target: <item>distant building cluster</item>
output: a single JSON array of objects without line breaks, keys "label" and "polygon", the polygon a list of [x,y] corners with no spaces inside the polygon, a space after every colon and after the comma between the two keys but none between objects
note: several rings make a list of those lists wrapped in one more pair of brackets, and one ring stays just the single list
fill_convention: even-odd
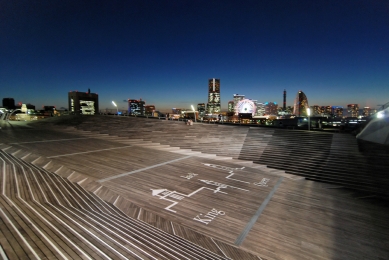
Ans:
[{"label": "distant building cluster", "polygon": [[[227,111],[222,113],[221,102],[221,81],[217,78],[208,79],[208,90],[207,103],[198,103],[196,108],[192,106],[191,108],[172,108],[172,113],[162,114],[162,116],[174,117],[188,117],[201,118],[212,117],[217,118],[222,115],[230,117],[241,118],[280,118],[303,117],[332,117],[337,118],[348,117],[352,118],[359,117],[367,117],[378,111],[369,107],[360,108],[358,104],[348,104],[347,107],[326,105],[322,106],[317,105],[309,106],[306,94],[299,89],[294,100],[293,106],[287,106],[286,101],[286,90],[283,91],[283,102],[281,107],[275,102],[260,102],[255,99],[251,99],[241,94],[233,94],[232,99],[227,104]],[[92,93],[89,88],[87,92],[77,91],[72,91],[68,92],[68,103],[69,113],[73,114],[92,115],[99,113],[138,116],[161,116],[154,105],[147,105],[145,101],[141,99],[132,99],[124,100],[128,106],[127,110],[119,110],[116,103],[112,102],[116,108],[103,111],[99,110],[99,97],[97,93]],[[6,110],[24,110],[28,111],[35,110],[35,106],[29,104],[15,103],[14,98],[3,98],[3,106],[1,111]],[[56,111],[55,106],[43,106],[42,111],[51,112]]]}]

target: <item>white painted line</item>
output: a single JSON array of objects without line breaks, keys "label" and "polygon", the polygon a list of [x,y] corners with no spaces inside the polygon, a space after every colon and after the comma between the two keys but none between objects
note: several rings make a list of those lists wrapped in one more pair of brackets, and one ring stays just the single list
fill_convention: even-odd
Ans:
[{"label": "white painted line", "polygon": [[91,139],[89,138],[74,138],[70,139],[65,139],[49,140],[35,141],[27,142],[11,143],[9,144],[21,144],[36,143],[52,142],[65,141],[70,141],[74,140],[87,139]]},{"label": "white painted line", "polygon": [[139,212],[137,218],[139,220],[140,220],[140,216],[142,208],[139,208]]},{"label": "white painted line", "polygon": [[120,178],[124,176],[126,176],[135,173],[150,169],[165,165],[170,163],[186,159],[192,157],[190,156],[187,156],[180,158],[165,162],[158,164],[143,168],[129,172],[113,176],[104,179],[98,180],[96,181],[98,182],[102,182],[109,181],[113,179]]},{"label": "white painted line", "polygon": [[227,259],[228,257],[224,252],[214,240],[211,236],[212,243],[213,242],[216,246],[223,254]]},{"label": "white painted line", "polygon": [[32,248],[28,242],[26,241],[24,237],[19,231],[8,217],[0,207],[0,212],[2,213],[3,217],[5,217],[10,224],[14,230],[19,236],[20,238],[24,243],[30,250],[36,258],[36,259],[40,259],[40,258],[37,254]]},{"label": "white painted line", "polygon": [[172,222],[170,220],[170,222],[172,229],[173,234],[176,235],[174,227]]},{"label": "white painted line", "polygon": [[9,259],[5,253],[3,248],[0,244],[0,257],[1,255],[2,259],[7,260]]},{"label": "white painted line", "polygon": [[89,151],[83,152],[74,153],[61,155],[46,157],[49,158],[55,158],[67,156],[71,156],[81,154],[83,154],[97,152],[110,150],[121,149],[132,147],[133,146],[125,146],[123,147],[111,148],[96,150]]}]

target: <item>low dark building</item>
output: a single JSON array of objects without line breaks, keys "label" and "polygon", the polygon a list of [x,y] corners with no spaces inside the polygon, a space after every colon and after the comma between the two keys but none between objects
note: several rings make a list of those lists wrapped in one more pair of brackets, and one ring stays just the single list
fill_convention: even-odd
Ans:
[{"label": "low dark building", "polygon": [[14,99],[12,98],[3,98],[3,99],[2,103],[4,108],[10,109],[14,109],[16,108]]}]

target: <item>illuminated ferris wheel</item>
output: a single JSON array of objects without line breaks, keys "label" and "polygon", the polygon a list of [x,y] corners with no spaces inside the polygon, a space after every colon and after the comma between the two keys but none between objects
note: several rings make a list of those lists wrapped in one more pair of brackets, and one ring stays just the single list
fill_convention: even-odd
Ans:
[{"label": "illuminated ferris wheel", "polygon": [[240,113],[251,113],[253,117],[254,116],[256,112],[256,106],[254,102],[252,100],[248,99],[243,99],[236,104],[235,109],[235,114],[237,115]]}]

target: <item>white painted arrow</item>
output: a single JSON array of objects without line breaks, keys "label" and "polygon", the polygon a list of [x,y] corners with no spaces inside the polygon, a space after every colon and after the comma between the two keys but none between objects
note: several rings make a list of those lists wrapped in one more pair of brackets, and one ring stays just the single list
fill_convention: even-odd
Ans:
[{"label": "white painted arrow", "polygon": [[151,189],[152,191],[152,196],[154,196],[158,195],[163,192],[167,190],[165,189]]}]

